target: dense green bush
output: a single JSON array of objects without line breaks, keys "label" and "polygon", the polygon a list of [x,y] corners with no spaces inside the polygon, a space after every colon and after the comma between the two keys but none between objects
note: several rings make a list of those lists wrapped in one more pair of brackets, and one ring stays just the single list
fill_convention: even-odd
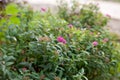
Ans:
[{"label": "dense green bush", "polygon": [[0,79],[3,80],[56,80],[106,80],[110,80],[111,77],[116,69],[116,60],[113,55],[117,51],[113,49],[115,48],[111,38],[107,32],[103,31],[97,32],[99,31],[94,31],[82,29],[83,30],[79,29],[75,24],[74,26],[69,24],[66,20],[62,19],[57,15],[53,15],[47,11],[44,7],[43,9],[42,7],[41,12],[33,12],[30,10],[19,10],[23,13],[16,12],[20,15],[16,17],[19,22],[20,23],[15,23],[10,20],[14,18],[8,18],[8,22],[5,24],[3,24],[3,28],[0,29],[6,29],[1,31],[4,35],[4,44],[3,42],[0,48]]}]

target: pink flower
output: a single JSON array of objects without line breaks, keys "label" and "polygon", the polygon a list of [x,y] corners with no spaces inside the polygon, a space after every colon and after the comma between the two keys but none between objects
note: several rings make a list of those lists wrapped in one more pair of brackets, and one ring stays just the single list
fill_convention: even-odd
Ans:
[{"label": "pink flower", "polygon": [[105,15],[109,18],[110,18],[112,17],[108,14]]},{"label": "pink flower", "polygon": [[99,6],[99,3],[96,3],[97,6]]},{"label": "pink flower", "polygon": [[63,37],[59,36],[58,38],[57,36],[57,41],[62,43],[65,44],[66,44],[66,41]]},{"label": "pink flower", "polygon": [[26,71],[28,69],[24,67],[24,68],[21,69],[24,71]]},{"label": "pink flower", "polygon": [[93,32],[90,32],[91,35],[93,35]]},{"label": "pink flower", "polygon": [[97,40],[96,42],[95,40],[92,44],[94,45],[92,46],[97,46],[98,44]]},{"label": "pink flower", "polygon": [[108,42],[110,40],[108,38],[104,38],[103,41],[104,42]]},{"label": "pink flower", "polygon": [[71,28],[74,26],[71,24],[68,25],[70,29]]},{"label": "pink flower", "polygon": [[41,11],[45,12],[46,10],[46,8],[41,8]]}]

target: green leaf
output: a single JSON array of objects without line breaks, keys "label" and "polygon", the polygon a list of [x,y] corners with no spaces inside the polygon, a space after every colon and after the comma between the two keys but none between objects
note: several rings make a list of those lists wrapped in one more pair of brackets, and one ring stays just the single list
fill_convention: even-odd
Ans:
[{"label": "green leaf", "polygon": [[11,56],[7,56],[5,59],[6,62],[11,61],[17,60],[14,58],[16,57]]},{"label": "green leaf", "polygon": [[8,7],[7,5],[5,10],[6,14],[7,14],[10,15],[8,14],[13,15],[17,15],[17,14],[19,11],[19,7],[15,4],[12,3],[8,5]]},{"label": "green leaf", "polygon": [[8,62],[7,61],[6,66],[10,66],[15,63],[13,62]]}]

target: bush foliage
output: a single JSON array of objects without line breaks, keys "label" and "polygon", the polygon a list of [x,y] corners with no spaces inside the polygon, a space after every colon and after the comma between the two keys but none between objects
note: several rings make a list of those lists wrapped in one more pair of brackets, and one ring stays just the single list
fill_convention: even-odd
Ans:
[{"label": "bush foliage", "polygon": [[[0,79],[3,80],[102,80],[110,80],[116,69],[116,59],[114,58],[114,54],[117,53],[114,49],[115,47],[109,34],[109,33],[104,30],[103,30],[101,26],[105,25],[107,18],[105,18],[99,13],[95,15],[94,16],[94,11],[96,8],[87,12],[86,11],[88,10],[82,10],[82,14],[78,15],[80,19],[80,20],[77,18],[73,18],[77,16],[76,15],[71,16],[73,17],[60,17],[63,16],[67,16],[61,13],[61,16],[57,15],[52,14],[44,8],[41,9],[41,12],[34,12],[28,8],[22,8],[14,4],[9,4],[5,11],[6,15],[6,17],[9,13],[10,15],[11,16],[2,18],[0,25],[2,37],[3,39],[0,40],[2,42],[0,48]],[[91,25],[91,29],[85,29],[84,26],[86,27]],[[13,11],[6,10],[12,7]],[[100,29],[102,29],[102,31],[99,30],[95,28],[96,26]],[[77,21],[79,21],[79,24],[76,24]],[[82,7],[85,8],[87,7]],[[85,17],[88,16],[90,17]],[[91,19],[93,18],[94,20]]]},{"label": "bush foliage", "polygon": [[[60,17],[63,18],[68,22],[76,26],[76,27],[89,29],[90,31],[90,29],[93,30],[99,30],[103,29],[100,27],[104,27],[107,23],[107,21],[109,18],[102,15],[102,13],[100,12],[98,7],[96,3],[96,5],[91,3],[88,5],[84,4],[80,4],[78,1],[74,0],[73,1],[71,5],[73,6],[68,6],[70,5],[65,2],[61,0],[59,3],[58,8],[59,8],[59,12],[58,12]],[[69,12],[68,10],[69,8]]]}]

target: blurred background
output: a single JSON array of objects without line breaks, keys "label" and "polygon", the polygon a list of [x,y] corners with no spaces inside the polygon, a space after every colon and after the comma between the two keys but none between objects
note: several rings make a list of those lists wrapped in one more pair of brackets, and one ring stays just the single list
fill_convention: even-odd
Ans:
[{"label": "blurred background", "polygon": [[[119,16],[120,12],[120,0],[80,0],[78,1],[82,4],[86,4],[91,3],[98,5],[98,7],[99,7],[101,12],[105,15],[109,15],[111,18],[111,19],[108,24],[108,27],[107,28],[112,32],[118,34],[120,34],[120,14]],[[56,5],[57,7],[57,1],[59,0],[17,0],[19,1],[15,0],[15,2],[20,3],[22,3],[24,1],[31,5],[34,10],[40,10],[41,7],[48,7],[54,12],[58,11],[57,10]],[[69,3],[69,6],[71,1],[71,0],[63,0]]]}]

